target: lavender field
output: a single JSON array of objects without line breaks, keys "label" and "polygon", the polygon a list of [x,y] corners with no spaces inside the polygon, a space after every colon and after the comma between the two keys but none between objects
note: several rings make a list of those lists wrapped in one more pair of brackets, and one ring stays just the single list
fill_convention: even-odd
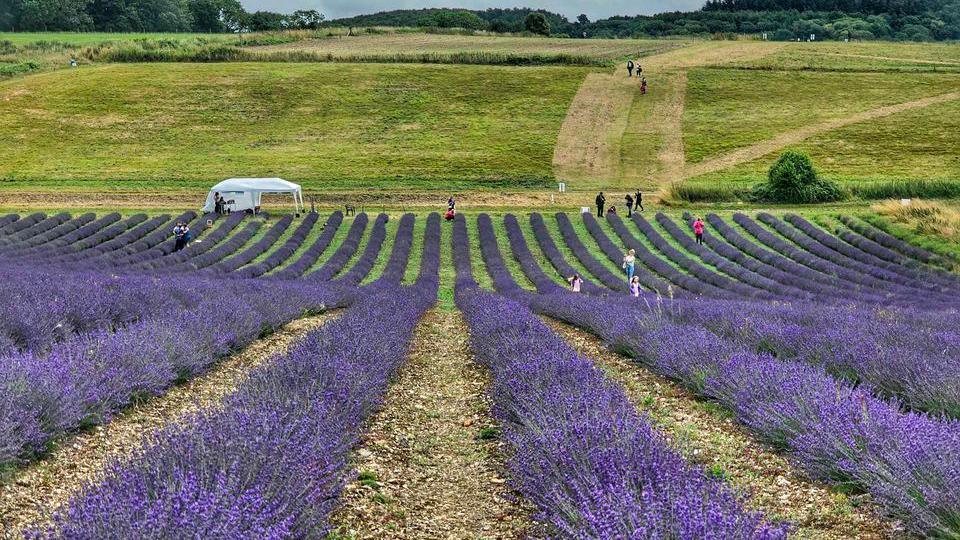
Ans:
[{"label": "lavender field", "polygon": [[[854,215],[816,220],[796,214],[707,215],[702,245],[694,240],[691,215],[460,215],[450,224],[436,214],[220,216],[189,212],[179,215],[0,215],[0,272],[4,276],[0,321],[0,537],[53,538],[960,538],[960,280],[952,258],[918,248]],[[625,251],[635,251],[639,293],[631,295],[622,262]],[[170,232],[176,222],[188,222],[194,237],[178,251]],[[575,274],[584,281],[576,293],[567,281]]]}]

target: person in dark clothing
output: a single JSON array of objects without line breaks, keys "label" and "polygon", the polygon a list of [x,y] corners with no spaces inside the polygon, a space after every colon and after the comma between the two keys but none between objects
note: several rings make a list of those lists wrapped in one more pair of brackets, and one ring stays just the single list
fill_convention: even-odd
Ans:
[{"label": "person in dark clothing", "polygon": [[640,210],[638,211],[643,211],[642,199],[642,195],[641,190],[637,189],[634,200],[635,202],[635,208]]},{"label": "person in dark clothing", "polygon": [[184,248],[185,243],[186,225],[179,221],[173,229],[174,240],[175,238],[174,252],[179,251]]},{"label": "person in dark clothing", "polygon": [[597,195],[595,202],[597,207],[598,217],[604,217],[604,212],[605,198],[602,191]]},{"label": "person in dark clothing", "polygon": [[455,207],[456,203],[452,195],[448,200],[447,205],[448,203],[448,210],[451,211],[455,211]]},{"label": "person in dark clothing", "polygon": [[627,217],[631,217],[634,204],[634,200],[632,196],[628,193],[625,197],[625,202],[627,210]]},{"label": "person in dark clothing", "polygon": [[628,77],[632,77],[634,68],[634,63],[632,60],[628,60],[627,65],[628,73]]},{"label": "person in dark clothing", "polygon": [[641,64],[638,62],[636,65],[636,72],[638,77],[640,77],[642,73],[643,70]]},{"label": "person in dark clothing", "polygon": [[223,214],[224,201],[219,192],[215,192],[214,199],[215,206],[214,210],[216,214],[221,215]]}]

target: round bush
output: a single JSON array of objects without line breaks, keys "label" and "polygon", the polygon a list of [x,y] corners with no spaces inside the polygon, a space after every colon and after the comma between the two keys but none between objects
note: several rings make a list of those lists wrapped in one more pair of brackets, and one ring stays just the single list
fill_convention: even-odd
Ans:
[{"label": "round bush", "polygon": [[834,201],[844,198],[844,192],[834,182],[818,177],[812,161],[806,154],[797,151],[789,150],[783,154],[770,168],[767,183],[756,186],[753,192],[753,197],[760,201],[788,203],[812,203]]}]

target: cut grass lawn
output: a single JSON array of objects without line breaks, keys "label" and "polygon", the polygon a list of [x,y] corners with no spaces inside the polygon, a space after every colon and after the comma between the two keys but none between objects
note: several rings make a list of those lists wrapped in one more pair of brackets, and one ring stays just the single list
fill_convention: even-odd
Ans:
[{"label": "cut grass lawn", "polygon": [[[809,154],[823,175],[850,187],[862,187],[873,183],[903,181],[939,181],[960,183],[960,100],[955,100],[852,125],[812,137],[793,147]],[[705,186],[720,186],[746,188],[765,179],[768,169],[780,152],[776,152],[727,170],[701,176],[687,181],[688,185]]]},{"label": "cut grass lawn", "polygon": [[836,42],[819,42],[815,43],[790,43],[767,56],[735,62],[734,66],[756,69],[789,70],[857,71],[931,72],[936,71],[960,72],[960,43],[921,43],[861,42],[850,43]]},{"label": "cut grass lawn", "polygon": [[[795,128],[848,116],[863,111],[954,91],[960,88],[960,75],[942,74],[825,73],[819,72],[770,72],[716,69],[690,70],[683,127],[687,163],[696,163],[767,139]],[[912,130],[928,128],[923,124],[911,127],[911,137],[926,135]]]},{"label": "cut grass lawn", "polygon": [[2,189],[62,189],[94,191],[116,189],[199,189],[228,176],[282,176],[299,182],[309,189],[463,189],[543,187],[552,183],[551,160],[557,136],[569,103],[588,70],[577,68],[528,68],[388,65],[268,64],[124,64],[46,73],[0,84],[0,153],[7,158],[0,163]]}]

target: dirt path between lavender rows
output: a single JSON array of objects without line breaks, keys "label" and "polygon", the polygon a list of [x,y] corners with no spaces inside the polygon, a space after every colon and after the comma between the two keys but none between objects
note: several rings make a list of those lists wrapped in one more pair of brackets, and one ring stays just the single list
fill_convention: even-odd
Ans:
[{"label": "dirt path between lavender rows", "polygon": [[881,118],[903,112],[960,99],[960,92],[951,92],[861,112],[850,116],[801,127],[756,144],[736,150],[725,155],[687,167],[684,171],[684,178],[690,178],[726,169],[761,157],[816,135],[857,123]]},{"label": "dirt path between lavender rows", "polygon": [[28,527],[50,520],[53,512],[86,484],[96,480],[111,461],[128,457],[143,445],[145,435],[186,418],[192,413],[216,406],[244,380],[254,368],[284,351],[293,343],[337,316],[337,311],[290,322],[278,331],[218,363],[208,372],[183,385],[172,388],[164,394],[134,406],[115,417],[111,422],[65,440],[48,457],[17,472],[10,481],[0,486],[0,538],[19,538]]},{"label": "dirt path between lavender rows", "polygon": [[365,430],[363,446],[353,454],[359,478],[347,486],[341,497],[342,506],[330,519],[340,537],[359,539],[430,539],[521,538],[530,532],[529,510],[519,505],[515,494],[507,487],[502,452],[490,414],[490,403],[484,392],[488,382],[487,372],[474,362],[469,346],[469,332],[461,313],[434,309],[426,315],[416,329],[411,350],[395,381],[391,385],[381,409],[373,417]]}]

